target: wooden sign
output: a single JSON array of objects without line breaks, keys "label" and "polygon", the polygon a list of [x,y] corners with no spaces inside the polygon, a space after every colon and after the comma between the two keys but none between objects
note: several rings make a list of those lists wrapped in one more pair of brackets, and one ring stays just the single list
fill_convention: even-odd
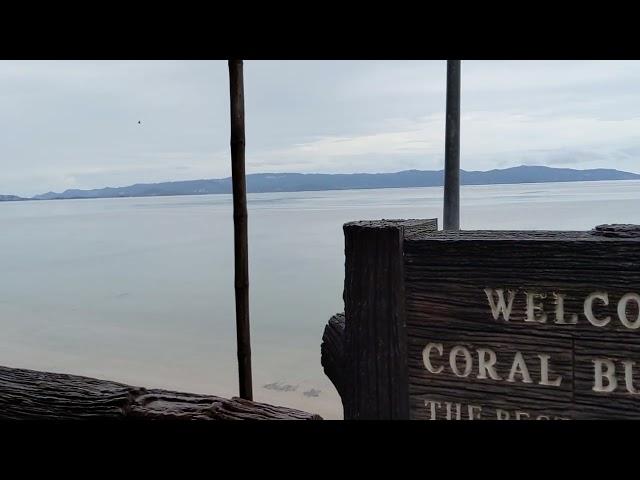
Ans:
[{"label": "wooden sign", "polygon": [[357,222],[345,225],[345,314],[334,317],[326,328],[323,346],[323,365],[342,397],[346,419],[518,420],[527,419],[640,419],[640,227],[627,225],[600,226],[588,232],[493,231],[436,232],[436,220]]}]

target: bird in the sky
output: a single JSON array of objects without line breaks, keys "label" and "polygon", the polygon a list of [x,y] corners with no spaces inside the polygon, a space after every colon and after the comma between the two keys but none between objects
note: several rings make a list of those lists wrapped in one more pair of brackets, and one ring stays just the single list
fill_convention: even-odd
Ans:
[{"label": "bird in the sky", "polygon": [[138,124],[141,124],[141,121],[138,121]]}]

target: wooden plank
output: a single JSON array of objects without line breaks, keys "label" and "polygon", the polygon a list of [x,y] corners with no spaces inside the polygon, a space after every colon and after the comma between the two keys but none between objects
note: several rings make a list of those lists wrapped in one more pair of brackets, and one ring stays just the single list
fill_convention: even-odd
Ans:
[{"label": "wooden plank", "polygon": [[[497,332],[503,331],[536,333],[549,332],[569,334],[578,330],[588,336],[600,337],[603,331],[631,332],[617,317],[618,301],[640,280],[640,243],[637,238],[612,238],[595,236],[587,232],[487,232],[436,233],[427,237],[408,239],[405,243],[405,261],[408,322],[426,321],[447,326]],[[493,319],[487,304],[486,287],[495,291],[502,289],[507,300],[509,289],[515,293],[509,321]],[[594,315],[598,318],[613,317],[605,326],[595,326],[584,316],[584,303],[588,296],[604,289],[607,293],[608,305],[597,299],[593,302]],[[548,318],[547,322],[527,322],[527,293],[536,294],[536,303],[543,303]],[[555,315],[556,302],[553,293],[563,295],[564,324]],[[578,316],[576,324],[569,323],[574,313]],[[537,295],[547,295],[544,300]]]},{"label": "wooden plank", "polygon": [[141,419],[186,420],[298,420],[322,419],[319,416],[298,410],[249,401],[238,398],[227,399],[209,395],[203,395],[158,389],[147,389],[110,381],[74,375],[0,367],[0,420],[126,420]]},{"label": "wooden plank", "polygon": [[[640,419],[640,345],[636,342],[617,343],[613,345],[606,341],[586,341],[576,340],[572,350],[556,351],[549,346],[554,341],[548,338],[543,345],[536,344],[524,356],[533,373],[534,384],[527,386],[522,384],[509,386],[475,378],[477,362],[472,370],[471,379],[456,378],[450,374],[438,379],[436,375],[426,375],[416,359],[417,353],[410,348],[409,370],[410,374],[412,418],[417,419],[453,420],[484,419],[533,419],[539,417],[543,419],[579,419],[583,420],[602,419]],[[557,392],[551,391],[552,387],[541,388],[537,383],[539,379],[538,363],[535,355],[540,350],[554,358],[553,371],[549,372],[551,378],[563,377],[563,382]],[[483,346],[495,349],[499,356],[509,357],[515,349],[527,352],[518,339],[513,339],[501,350],[489,342],[483,342]],[[603,391],[594,391],[594,364],[602,361],[604,374],[602,382]],[[455,337],[455,342],[445,344],[445,351],[450,351],[450,344],[461,344],[472,350],[474,345],[460,340],[452,331],[449,337]],[[508,361],[506,365],[498,363],[496,370],[508,370]],[[473,418],[470,418],[469,406],[473,408]],[[477,342],[477,334],[473,333],[473,339]]]},{"label": "wooden plank", "polygon": [[423,233],[404,240],[404,257],[411,417],[418,419],[438,418],[487,419],[542,418],[607,419],[640,418],[640,226],[599,226],[590,232],[519,232],[491,231]]}]

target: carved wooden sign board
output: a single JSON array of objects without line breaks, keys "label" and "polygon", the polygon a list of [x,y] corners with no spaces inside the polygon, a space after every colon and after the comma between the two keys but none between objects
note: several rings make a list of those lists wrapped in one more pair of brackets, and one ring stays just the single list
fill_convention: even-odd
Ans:
[{"label": "carved wooden sign board", "polygon": [[[326,329],[322,363],[342,396],[346,419],[398,418],[450,420],[597,419],[640,419],[640,227],[625,225],[600,226],[588,232],[558,231],[436,231],[436,220],[356,222],[345,225],[346,265],[344,318],[335,317]],[[340,342],[340,349],[328,345]]]}]

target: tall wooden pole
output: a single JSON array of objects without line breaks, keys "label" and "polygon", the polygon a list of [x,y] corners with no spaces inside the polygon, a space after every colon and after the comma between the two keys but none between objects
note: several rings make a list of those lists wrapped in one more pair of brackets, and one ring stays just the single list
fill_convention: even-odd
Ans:
[{"label": "tall wooden pole", "polygon": [[444,186],[444,207],[443,218],[444,230],[459,230],[460,186],[460,96],[460,87],[461,60],[447,60],[447,67],[446,115]]},{"label": "tall wooden pole", "polygon": [[252,383],[249,306],[248,238],[247,229],[247,211],[245,165],[245,133],[244,110],[243,60],[229,60],[231,128],[231,147],[234,235],[236,324],[237,332],[237,351],[239,370],[239,389],[241,399],[253,400]]}]

